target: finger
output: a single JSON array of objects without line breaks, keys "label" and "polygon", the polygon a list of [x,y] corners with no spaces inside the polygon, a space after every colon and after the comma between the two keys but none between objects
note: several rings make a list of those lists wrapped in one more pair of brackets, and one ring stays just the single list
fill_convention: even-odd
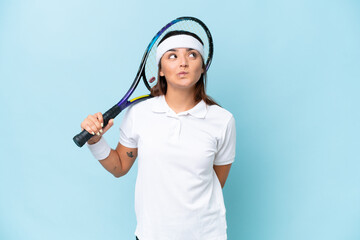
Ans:
[{"label": "finger", "polygon": [[88,120],[85,126],[84,125],[84,129],[93,135],[95,135],[98,131],[98,130],[95,125],[94,125],[92,121]]},{"label": "finger", "polygon": [[88,120],[90,119],[86,118],[81,124],[81,129],[82,131],[85,130],[90,133],[94,135],[95,135],[95,131],[94,133],[93,129],[91,129],[92,122]]},{"label": "finger", "polygon": [[103,116],[101,112],[96,113],[95,115],[99,121],[102,129],[103,127]]},{"label": "finger", "polygon": [[95,125],[96,129],[95,133],[96,132],[100,132],[99,131],[102,127],[101,128],[101,124],[99,120],[100,119],[98,119],[96,114],[92,115],[89,115],[88,118],[92,123],[93,124]]},{"label": "finger", "polygon": [[103,134],[109,130],[113,125],[114,123],[114,119],[110,119],[108,123],[103,129]]},{"label": "finger", "polygon": [[101,112],[96,113],[95,115],[98,120],[100,124],[101,129],[99,129],[99,133],[98,135],[103,133],[103,129],[102,129],[104,125],[103,122],[103,117]]},{"label": "finger", "polygon": [[95,132],[88,126],[86,126],[85,129],[86,131],[93,135],[95,135]]},{"label": "finger", "polygon": [[95,115],[95,114],[93,115],[89,115],[88,117],[88,121],[89,119],[91,129],[98,135],[100,135],[100,133],[99,133],[102,128],[101,129],[101,125],[98,119]]},{"label": "finger", "polygon": [[95,135],[95,133],[93,129],[91,128],[92,122],[88,119],[86,118],[81,124],[81,129],[82,131],[85,130],[90,133],[90,134]]}]

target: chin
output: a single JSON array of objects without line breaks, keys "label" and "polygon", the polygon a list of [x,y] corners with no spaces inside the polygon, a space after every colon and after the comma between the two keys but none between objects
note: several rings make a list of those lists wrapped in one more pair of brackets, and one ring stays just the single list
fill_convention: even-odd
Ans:
[{"label": "chin", "polygon": [[190,89],[195,88],[197,81],[194,81],[190,79],[184,78],[180,79],[176,79],[175,81],[169,81],[167,82],[168,86],[170,85],[175,89]]},{"label": "chin", "polygon": [[190,83],[182,83],[174,85],[176,88],[188,89],[193,88],[194,88],[196,83],[192,83],[194,82]]}]

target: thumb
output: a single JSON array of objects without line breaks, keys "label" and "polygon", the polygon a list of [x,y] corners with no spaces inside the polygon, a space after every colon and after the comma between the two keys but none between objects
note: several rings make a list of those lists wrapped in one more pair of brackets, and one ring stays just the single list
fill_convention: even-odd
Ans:
[{"label": "thumb", "polygon": [[112,127],[114,123],[114,119],[110,119],[108,123],[103,129],[103,133],[101,134],[104,134]]}]

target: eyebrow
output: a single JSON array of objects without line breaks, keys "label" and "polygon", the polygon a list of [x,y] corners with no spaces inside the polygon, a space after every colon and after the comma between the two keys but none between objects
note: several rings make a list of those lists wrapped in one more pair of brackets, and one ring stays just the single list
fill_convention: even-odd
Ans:
[{"label": "eyebrow", "polygon": [[[168,51],[176,52],[178,50],[174,49],[169,49]],[[187,51],[191,51],[195,49],[189,48],[187,48]]]}]

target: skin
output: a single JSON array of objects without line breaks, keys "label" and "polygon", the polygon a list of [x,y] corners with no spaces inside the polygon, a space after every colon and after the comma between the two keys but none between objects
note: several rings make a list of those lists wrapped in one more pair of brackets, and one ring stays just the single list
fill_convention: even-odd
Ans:
[{"label": "skin", "polygon": [[166,101],[170,108],[171,108],[177,113],[185,111],[193,108],[196,104],[194,97],[195,85],[204,71],[202,67],[202,57],[196,50],[183,48],[178,48],[176,49],[171,49],[165,53],[161,59],[161,67],[159,72],[160,76],[165,76],[167,83],[167,92],[165,96]]},{"label": "skin", "polygon": [[[185,48],[178,48],[174,49],[171,49],[164,54],[160,63],[161,67],[159,71],[160,76],[165,76],[167,83],[167,92],[165,96],[166,101],[170,108],[177,113],[189,110],[197,104],[194,100],[194,95],[195,85],[204,71],[203,67],[202,57],[196,50]],[[105,169],[118,178],[127,174],[135,161],[137,154],[137,148],[127,148],[119,143],[116,148],[111,150],[110,154],[106,159],[99,161]],[[89,144],[93,144],[99,141],[102,135],[106,133],[113,125],[113,120],[110,120],[108,124],[105,128],[102,128],[103,118],[100,112],[93,115],[89,115],[81,124],[81,128],[86,130],[94,135],[88,142]],[[213,166],[222,188],[224,187],[227,178],[232,164],[227,164],[229,165]]]}]

